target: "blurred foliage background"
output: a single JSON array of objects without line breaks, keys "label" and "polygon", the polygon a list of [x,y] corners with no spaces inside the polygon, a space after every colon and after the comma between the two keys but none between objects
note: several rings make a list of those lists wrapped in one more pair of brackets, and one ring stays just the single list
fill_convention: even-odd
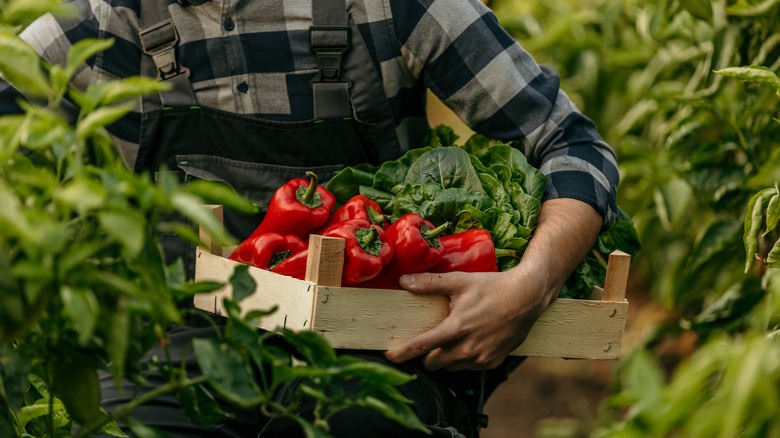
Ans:
[{"label": "blurred foliage background", "polygon": [[[632,286],[663,311],[663,318],[642,336],[618,364],[596,424],[564,425],[537,431],[538,436],[646,436],[725,437],[780,436],[780,420],[775,414],[780,406],[780,347],[776,338],[780,313],[780,292],[773,248],[777,239],[777,182],[780,177],[780,90],[776,74],[780,66],[780,3],[776,0],[556,0],[534,1],[496,0],[489,2],[504,27],[541,63],[552,66],[562,75],[562,86],[584,113],[591,117],[617,153],[621,172],[619,203],[632,217],[645,246],[632,263]],[[686,344],[669,355],[668,343]]]}]

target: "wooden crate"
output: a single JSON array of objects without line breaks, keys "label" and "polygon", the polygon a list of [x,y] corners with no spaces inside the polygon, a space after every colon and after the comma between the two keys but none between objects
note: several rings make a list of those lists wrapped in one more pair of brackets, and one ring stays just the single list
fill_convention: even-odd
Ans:
[{"label": "wooden crate", "polygon": [[[282,327],[293,330],[316,330],[335,348],[383,350],[434,327],[447,316],[449,299],[441,295],[418,295],[402,290],[380,290],[340,286],[343,261],[344,240],[313,235],[310,240],[306,281],[296,279],[253,267],[248,270],[257,283],[257,291],[242,302],[242,312],[279,306],[276,312],[262,320],[259,327],[268,331]],[[628,305],[625,296],[630,260],[630,255],[617,251],[609,256],[605,286],[596,293],[601,299],[578,300],[558,298],[537,320],[525,341],[512,355],[594,359],[619,359]],[[216,314],[225,314],[221,299],[232,296],[229,279],[237,263],[227,258],[222,249],[212,244],[208,236],[201,236],[206,245],[197,249],[195,280],[223,281],[228,286],[213,293],[196,295],[194,301],[197,308]]]}]

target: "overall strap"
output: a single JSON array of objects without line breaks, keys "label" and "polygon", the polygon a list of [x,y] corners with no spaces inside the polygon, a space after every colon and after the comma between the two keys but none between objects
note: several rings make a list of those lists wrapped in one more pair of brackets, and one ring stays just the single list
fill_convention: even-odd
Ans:
[{"label": "overall strap", "polygon": [[143,102],[143,112],[163,107],[182,106],[191,106],[196,104],[193,90],[189,80],[190,70],[179,63],[175,47],[179,44],[179,37],[167,7],[167,0],[141,0],[141,8],[139,36],[143,52],[147,55],[142,57],[142,73],[147,76],[155,78],[171,86],[169,90],[159,92],[159,102],[154,95],[146,97]]},{"label": "overall strap", "polygon": [[311,82],[313,93],[313,103],[314,119],[351,117],[352,113],[349,98],[349,81],[341,79],[342,61],[345,53],[350,47],[350,33],[347,18],[345,0],[312,0],[312,26],[310,26],[310,49],[315,54],[318,66],[318,72]]}]

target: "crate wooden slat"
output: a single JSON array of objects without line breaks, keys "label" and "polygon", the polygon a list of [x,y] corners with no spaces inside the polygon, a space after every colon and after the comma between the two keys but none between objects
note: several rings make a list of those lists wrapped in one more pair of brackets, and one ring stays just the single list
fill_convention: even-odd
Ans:
[{"label": "crate wooden slat", "polygon": [[[257,291],[242,302],[242,311],[279,307],[276,312],[262,320],[258,327],[267,330],[276,330],[281,327],[293,330],[313,330],[319,332],[334,348],[384,350],[435,326],[448,315],[449,299],[442,295],[418,295],[402,290],[379,290],[339,286],[344,240],[311,235],[306,282],[252,267],[248,271],[257,283]],[[558,299],[537,319],[525,342],[511,355],[596,359],[619,359],[628,305],[625,296],[630,258],[627,254],[617,251],[609,257],[606,279],[601,299]],[[205,248],[197,248],[196,280],[211,280],[227,283],[237,263],[224,257],[219,248],[214,255]],[[232,294],[229,285],[211,294],[199,294],[193,299],[197,308],[216,314],[225,314],[221,301]]]}]

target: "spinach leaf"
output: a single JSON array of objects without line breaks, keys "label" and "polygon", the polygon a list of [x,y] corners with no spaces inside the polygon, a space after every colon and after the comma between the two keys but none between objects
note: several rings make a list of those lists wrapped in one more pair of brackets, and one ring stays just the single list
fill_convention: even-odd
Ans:
[{"label": "spinach leaf", "polygon": [[440,185],[443,189],[452,188],[461,188],[475,193],[485,194],[476,172],[467,153],[461,147],[452,146],[433,149],[421,155],[412,164],[406,177],[406,182],[421,183],[434,183]]},{"label": "spinach leaf", "polygon": [[444,146],[450,146],[455,145],[455,143],[459,137],[452,128],[444,125],[439,125],[429,131],[422,140],[421,145],[437,147]]},{"label": "spinach leaf", "polygon": [[418,157],[433,149],[430,147],[409,150],[401,157],[396,160],[384,162],[375,173],[372,185],[373,188],[387,192],[393,192],[395,187],[405,182],[407,174],[412,163],[416,161]]},{"label": "spinach leaf", "polygon": [[484,211],[495,206],[495,202],[491,198],[484,194],[471,191],[461,188],[448,188],[438,192],[432,199],[424,201],[420,207],[420,214],[428,220],[437,225],[450,221],[454,228],[458,226],[459,214],[462,210],[468,206]]},{"label": "spinach leaf", "polygon": [[376,167],[368,164],[360,164],[356,166],[347,167],[342,170],[327,182],[326,187],[329,191],[333,193],[338,203],[341,204],[347,201],[356,194],[360,192],[360,187],[365,186],[372,187],[374,180],[374,175],[377,169]]}]

